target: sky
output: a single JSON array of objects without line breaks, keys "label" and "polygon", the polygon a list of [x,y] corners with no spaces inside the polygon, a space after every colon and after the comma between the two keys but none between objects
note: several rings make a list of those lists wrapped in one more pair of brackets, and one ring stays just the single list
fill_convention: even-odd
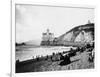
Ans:
[{"label": "sky", "polygon": [[15,14],[16,24],[15,22],[16,26],[16,42],[18,42],[18,43],[30,41],[32,43],[36,44],[40,44],[40,43],[42,39],[42,34],[44,31],[45,33],[47,29],[50,29],[50,32],[55,34],[53,35],[56,37],[57,37],[65,33],[71,29],[76,26],[87,24],[88,20],[90,20],[93,24],[94,22],[94,9],[84,8],[79,8],[63,7],[57,7],[47,6],[31,5],[25,5],[17,4],[15,8]]}]

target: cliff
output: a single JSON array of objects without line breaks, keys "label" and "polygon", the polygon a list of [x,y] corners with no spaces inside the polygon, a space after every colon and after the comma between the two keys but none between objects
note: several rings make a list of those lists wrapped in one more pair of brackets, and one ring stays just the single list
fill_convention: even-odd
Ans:
[{"label": "cliff", "polygon": [[71,43],[75,43],[73,44],[77,43],[81,43],[81,44],[85,43],[89,43],[93,41],[94,41],[94,23],[88,23],[90,24],[81,25],[73,28],[64,34],[58,37],[57,40],[58,44],[62,44],[66,45]]}]

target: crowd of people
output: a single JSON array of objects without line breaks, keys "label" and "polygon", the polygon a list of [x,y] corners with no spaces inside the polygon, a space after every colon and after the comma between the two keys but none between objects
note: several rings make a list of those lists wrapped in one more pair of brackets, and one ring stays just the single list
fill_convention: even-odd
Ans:
[{"label": "crowd of people", "polygon": [[[49,61],[47,60],[54,62],[54,61],[58,61],[62,60],[63,61],[59,64],[62,65],[66,65],[71,63],[71,62],[70,58],[77,55],[78,54],[80,54],[84,52],[89,52],[89,61],[92,62],[94,61],[94,43],[92,44],[86,44],[86,45],[81,47],[77,47],[76,49],[71,48],[69,51],[65,51],[56,53],[52,53],[52,55],[42,56],[38,56],[35,58],[33,57],[34,62],[35,61],[40,61],[45,60]],[[21,61],[17,60],[16,63],[19,63]]]}]

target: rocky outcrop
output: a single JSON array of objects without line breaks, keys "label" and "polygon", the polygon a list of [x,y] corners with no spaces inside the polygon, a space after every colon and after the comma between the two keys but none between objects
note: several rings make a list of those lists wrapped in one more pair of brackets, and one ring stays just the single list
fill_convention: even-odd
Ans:
[{"label": "rocky outcrop", "polygon": [[64,34],[57,38],[59,39],[57,40],[59,44],[65,44],[65,45],[69,43],[89,43],[93,41],[94,41],[94,23],[88,23],[90,24],[81,25],[74,28]]}]

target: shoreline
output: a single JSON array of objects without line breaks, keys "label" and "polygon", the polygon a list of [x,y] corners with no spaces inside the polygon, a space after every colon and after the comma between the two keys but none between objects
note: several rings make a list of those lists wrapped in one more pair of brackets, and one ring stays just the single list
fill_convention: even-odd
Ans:
[{"label": "shoreline", "polygon": [[[31,72],[36,72],[51,71],[65,70],[69,70],[82,69],[93,69],[94,67],[94,53],[95,55],[94,50],[94,46],[85,46],[87,47],[82,47],[84,48],[73,50],[72,48],[70,51],[66,52],[67,51],[60,53],[55,53],[57,54],[53,53],[52,55],[44,56],[39,57],[35,58],[25,61],[19,62],[21,61],[16,61],[16,73]],[[66,58],[68,54],[69,58],[66,59]],[[93,56],[92,54],[93,52]]]}]

